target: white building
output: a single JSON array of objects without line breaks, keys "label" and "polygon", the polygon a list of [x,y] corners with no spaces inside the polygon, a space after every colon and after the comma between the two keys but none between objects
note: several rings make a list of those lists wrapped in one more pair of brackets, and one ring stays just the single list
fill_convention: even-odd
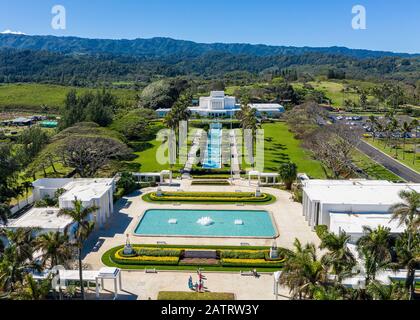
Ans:
[{"label": "white building", "polygon": [[49,179],[47,178],[38,180],[33,183],[33,195],[34,201],[42,200],[46,197],[53,198],[55,193],[60,189],[64,189],[66,191],[58,198],[59,202],[59,208],[66,208],[71,209],[74,207],[73,202],[76,198],[81,201],[84,207],[95,206],[100,209],[91,216],[95,218],[95,223],[97,227],[103,227],[105,223],[111,216],[113,212],[113,194],[116,188],[114,179]]},{"label": "white building", "polygon": [[[217,118],[234,116],[236,112],[240,111],[241,105],[237,103],[236,98],[232,96],[228,96],[222,91],[212,91],[208,97],[200,97],[199,103],[199,107],[189,107],[190,113],[205,117],[215,117]],[[285,112],[284,107],[279,104],[250,104],[249,106],[257,110],[257,115],[260,116],[264,114],[271,117],[280,115]],[[171,109],[159,109],[155,111],[159,117],[164,117]]]},{"label": "white building", "polygon": [[32,208],[26,213],[20,217],[16,219],[9,221],[7,228],[13,230],[20,228],[39,228],[40,230],[38,234],[53,232],[58,232],[72,234],[71,230],[73,225],[73,222],[71,218],[66,216],[57,216],[60,209],[56,208]]},{"label": "white building", "polygon": [[282,105],[274,103],[253,103],[255,104],[250,104],[250,107],[256,109],[257,111],[257,116],[264,116],[264,115],[268,117],[277,117],[285,112],[285,108]]},{"label": "white building", "polygon": [[420,184],[396,184],[386,181],[349,180],[341,181],[317,180],[308,180],[303,182],[303,213],[310,226],[314,227],[318,225],[327,225],[330,231],[337,233],[344,231],[351,235],[353,240],[357,240],[363,233],[363,226],[368,226],[372,228],[376,228],[380,225],[385,226],[390,228],[392,233],[399,233],[404,230],[404,226],[399,226],[398,222],[391,221],[390,207],[396,203],[403,202],[398,193],[403,190],[420,192]]}]

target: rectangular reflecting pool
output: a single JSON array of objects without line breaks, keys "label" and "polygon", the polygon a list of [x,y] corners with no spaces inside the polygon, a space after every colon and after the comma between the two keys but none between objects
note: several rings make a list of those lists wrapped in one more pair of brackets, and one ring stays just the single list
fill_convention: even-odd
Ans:
[{"label": "rectangular reflecting pool", "polygon": [[270,213],[263,210],[258,211],[248,210],[198,210],[186,209],[182,210],[168,209],[153,209],[145,212],[134,232],[135,235],[142,236],[157,236],[200,237],[217,237],[258,238],[274,238],[278,236],[278,233]]}]

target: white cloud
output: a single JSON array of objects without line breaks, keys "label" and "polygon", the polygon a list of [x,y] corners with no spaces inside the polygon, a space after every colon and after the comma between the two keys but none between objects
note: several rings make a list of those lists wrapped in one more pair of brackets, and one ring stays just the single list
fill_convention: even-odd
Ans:
[{"label": "white cloud", "polygon": [[25,33],[19,31],[15,32],[17,31],[13,31],[9,29],[6,30],[2,32],[0,32],[2,34],[8,34],[21,35],[25,35]]}]

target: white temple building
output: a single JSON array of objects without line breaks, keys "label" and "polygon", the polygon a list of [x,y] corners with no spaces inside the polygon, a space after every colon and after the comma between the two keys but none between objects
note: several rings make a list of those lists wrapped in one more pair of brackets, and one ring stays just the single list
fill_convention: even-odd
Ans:
[{"label": "white temple building", "polygon": [[104,227],[106,222],[110,219],[114,211],[113,202],[113,195],[116,187],[114,179],[61,179],[45,178],[33,182],[33,190],[32,203],[45,199],[46,197],[53,198],[58,190],[62,190],[63,193],[58,197],[58,208],[32,208],[15,219],[9,219],[8,224],[4,227],[9,229],[26,228],[35,228],[39,229],[38,234],[50,232],[57,232],[66,233],[71,237],[75,227],[71,218],[57,215],[60,209],[74,209],[74,199],[81,200],[83,207],[94,206],[100,208],[90,216],[90,220],[95,222],[95,227],[100,228]]},{"label": "white temple building", "polygon": [[[224,91],[212,91],[208,97],[200,97],[199,102],[199,106],[195,107],[189,107],[190,113],[204,117],[211,117],[215,118],[230,117],[235,115],[241,109],[241,105],[237,103],[236,97],[225,95]],[[269,103],[271,104],[263,104],[256,103],[248,105],[257,110],[257,116],[265,115],[271,117],[278,116],[285,112],[284,107],[279,104]],[[170,110],[169,108],[156,110],[158,117],[165,117]]]},{"label": "white temple building", "polygon": [[398,223],[398,221],[393,221],[389,210],[392,205],[402,202],[399,193],[403,190],[420,192],[420,184],[413,184],[409,183],[399,184],[386,181],[352,180],[335,181],[325,180],[305,180],[303,183],[303,214],[309,225],[313,227],[320,225],[326,225],[330,231],[337,234],[343,231],[350,235],[354,242],[363,235],[363,227],[366,226],[374,229],[380,226],[391,228],[391,233],[397,234],[404,232],[405,226]]}]

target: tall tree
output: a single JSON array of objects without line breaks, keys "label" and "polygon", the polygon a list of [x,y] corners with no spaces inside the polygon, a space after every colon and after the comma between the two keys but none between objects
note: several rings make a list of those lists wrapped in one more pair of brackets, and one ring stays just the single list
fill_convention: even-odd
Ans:
[{"label": "tall tree", "polygon": [[376,229],[372,229],[368,227],[364,227],[364,235],[357,241],[357,249],[361,258],[363,259],[363,270],[365,277],[366,286],[368,286],[370,282],[376,279],[377,273],[391,266],[392,258],[390,250],[391,246],[391,238],[390,229],[380,226]]},{"label": "tall tree", "polygon": [[67,266],[69,261],[72,257],[72,249],[69,244],[69,240],[68,236],[63,234],[60,232],[49,232],[51,233],[42,234],[38,236],[35,242],[36,249],[40,250],[42,253],[42,262],[43,266],[51,268],[58,265],[62,265]]},{"label": "tall tree", "polygon": [[76,225],[75,238],[75,244],[77,248],[78,252],[79,275],[82,299],[84,300],[85,296],[83,280],[82,252],[85,240],[86,240],[93,230],[94,226],[94,222],[90,220],[93,213],[100,209],[99,207],[93,206],[88,207],[84,207],[81,201],[76,198],[73,202],[73,208],[63,209],[60,210],[58,215],[70,217]]},{"label": "tall tree", "polygon": [[66,138],[60,150],[62,157],[62,161],[64,161],[68,167],[72,167],[80,177],[92,177],[102,168],[114,159],[121,159],[127,156],[130,152],[127,146],[118,140],[111,138],[96,136],[75,136]]},{"label": "tall tree", "polygon": [[320,286],[322,287],[327,281],[327,274],[326,270],[322,264],[317,258],[315,245],[309,244],[303,246],[297,238],[294,243],[295,249],[293,252],[289,252],[287,260],[285,261],[281,276],[280,277],[280,284],[287,286],[290,290],[292,299],[313,299],[315,294]]},{"label": "tall tree", "polygon": [[337,280],[340,284],[345,277],[351,276],[352,271],[356,264],[356,259],[348,248],[348,244],[350,240],[350,236],[344,232],[340,232],[339,236],[333,233],[326,233],[322,236],[321,241],[320,250],[327,249],[328,251],[322,258],[321,260],[323,264],[330,268],[333,274],[337,276]]},{"label": "tall tree", "polygon": [[400,192],[399,196],[403,201],[392,206],[389,210],[392,215],[392,219],[399,221],[400,226],[404,225],[406,228],[406,245],[405,250],[400,250],[402,258],[404,256],[405,264],[408,270],[406,285],[409,290],[410,288],[410,296],[413,297],[414,293],[414,281],[416,262],[418,258],[415,253],[418,249],[419,244],[418,240],[420,225],[420,194],[415,191],[406,191],[404,190]]},{"label": "tall tree", "polygon": [[280,178],[284,183],[285,185],[287,190],[291,190],[292,184],[296,181],[297,177],[297,166],[295,163],[289,162],[285,163],[280,166],[279,171]]},{"label": "tall tree", "polygon": [[406,143],[407,135],[409,135],[410,134],[412,130],[412,124],[405,121],[401,127],[401,132],[403,136],[403,159],[405,160]]}]

